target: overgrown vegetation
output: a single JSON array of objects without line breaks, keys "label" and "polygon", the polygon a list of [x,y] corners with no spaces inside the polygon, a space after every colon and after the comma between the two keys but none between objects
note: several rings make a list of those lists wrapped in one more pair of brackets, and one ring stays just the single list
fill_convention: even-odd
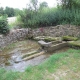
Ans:
[{"label": "overgrown vegetation", "polygon": [[80,25],[80,4],[79,0],[58,0],[59,2],[57,7],[55,8],[50,8],[48,7],[48,3],[45,2],[39,3],[38,0],[30,0],[30,4],[27,5],[27,8],[22,10],[10,8],[8,7],[7,6],[4,10],[1,6],[0,11],[0,15],[2,15],[7,14],[9,18],[10,17],[13,16],[18,15],[18,21],[15,22],[17,23],[12,23],[11,26],[17,25],[21,27],[26,27],[24,28],[29,27],[33,28],[37,27],[41,27],[52,26],[62,24],[69,24]]},{"label": "overgrown vegetation", "polygon": [[[58,7],[56,8],[49,8],[48,6],[46,7],[44,6],[44,2],[42,6],[41,3],[38,7],[38,0],[37,1],[35,0],[31,0],[35,2],[31,2],[31,3],[28,7],[27,9],[23,10],[23,12],[24,13],[20,14],[20,20],[23,24],[21,25],[24,27],[34,27],[32,28],[36,27],[51,26],[57,25],[60,24],[69,24],[80,25],[80,6],[76,4],[80,4],[78,2],[80,1],[76,0],[78,1],[70,0],[61,0],[61,4],[63,5],[58,5]],[[34,6],[29,6],[32,5]]]},{"label": "overgrown vegetation", "polygon": [[70,80],[68,79],[73,80],[79,80],[80,78],[80,63],[79,65],[80,58],[79,60],[80,56],[80,50],[77,50],[71,49],[65,52],[62,52],[58,54],[54,54],[48,59],[43,63],[37,66],[31,67],[31,66],[26,69],[25,72],[19,72],[5,71],[4,69],[0,69],[0,80],[19,80],[17,79],[24,80],[55,80],[57,76],[58,79],[65,80]]}]

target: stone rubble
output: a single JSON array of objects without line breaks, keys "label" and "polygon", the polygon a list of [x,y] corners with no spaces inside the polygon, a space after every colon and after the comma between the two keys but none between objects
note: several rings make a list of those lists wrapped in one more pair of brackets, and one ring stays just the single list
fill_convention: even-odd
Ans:
[{"label": "stone rubble", "polygon": [[43,27],[43,32],[40,31],[39,28],[34,30],[33,31],[35,37],[38,36],[47,36],[56,37],[60,37],[68,35],[71,36],[80,37],[80,26],[66,25],[58,25],[56,26],[52,27],[54,26],[48,27]]}]

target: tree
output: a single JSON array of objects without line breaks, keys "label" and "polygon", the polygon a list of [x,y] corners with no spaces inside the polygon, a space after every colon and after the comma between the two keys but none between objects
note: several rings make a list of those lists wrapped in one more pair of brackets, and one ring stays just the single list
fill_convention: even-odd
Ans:
[{"label": "tree", "polygon": [[38,4],[38,0],[30,0],[31,3],[34,10],[37,11]]},{"label": "tree", "polygon": [[40,4],[39,10],[40,9],[41,11],[44,7],[48,7],[48,3],[47,2],[43,2],[41,3]]},{"label": "tree", "polygon": [[65,9],[69,9],[76,8],[80,8],[80,1],[78,0],[57,0],[62,3],[59,4],[62,4],[62,8]]},{"label": "tree", "polygon": [[1,7],[0,10],[0,16],[4,15],[5,13],[3,7]]},{"label": "tree", "polygon": [[15,15],[20,15],[18,14],[22,13],[22,10],[21,10],[17,8],[15,10],[14,8]]},{"label": "tree", "polygon": [[6,7],[5,10],[5,14],[9,15],[7,16],[9,17],[13,17],[15,14],[14,9],[9,7]]}]

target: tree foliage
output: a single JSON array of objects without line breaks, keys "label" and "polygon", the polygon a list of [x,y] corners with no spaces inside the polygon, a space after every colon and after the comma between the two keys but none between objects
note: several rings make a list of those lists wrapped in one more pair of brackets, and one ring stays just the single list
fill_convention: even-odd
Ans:
[{"label": "tree foliage", "polygon": [[5,13],[3,7],[0,7],[0,16],[4,15]]},{"label": "tree foliage", "polygon": [[47,2],[43,2],[41,3],[40,4],[39,10],[40,9],[41,10],[46,7],[48,7],[48,3]]},{"label": "tree foliage", "polygon": [[[50,26],[62,24],[71,24],[80,25],[80,10],[79,7],[80,9],[80,4],[79,0],[58,0],[61,1],[60,5],[56,8],[49,8],[47,3],[45,2],[43,2],[39,4],[38,1],[34,0],[30,0],[33,2],[30,3],[28,8],[24,10],[22,14],[20,14],[20,17],[24,27],[37,27],[46,26]],[[31,6],[32,5],[34,6]]]},{"label": "tree foliage", "polygon": [[22,10],[15,8],[15,9],[10,7],[6,7],[5,9],[2,7],[0,7],[0,16],[8,15],[6,16],[11,17],[19,15],[22,11]]},{"label": "tree foliage", "polygon": [[37,11],[38,4],[38,0],[30,0],[31,3],[34,10]]},{"label": "tree foliage", "polygon": [[62,6],[62,8],[66,9],[79,8],[80,8],[80,0],[59,0],[57,1],[61,2]]},{"label": "tree foliage", "polygon": [[7,16],[9,17],[13,17],[15,14],[14,9],[9,7],[6,7],[5,10],[5,14],[9,15]]}]

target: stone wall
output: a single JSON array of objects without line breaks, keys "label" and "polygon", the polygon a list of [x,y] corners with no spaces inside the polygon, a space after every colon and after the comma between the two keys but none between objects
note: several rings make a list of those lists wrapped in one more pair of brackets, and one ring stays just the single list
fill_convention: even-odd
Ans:
[{"label": "stone wall", "polygon": [[59,37],[68,35],[73,36],[80,37],[80,27],[79,26],[77,27],[78,26],[68,25],[63,25],[65,26],[61,25],[57,25],[57,26],[52,27],[54,26],[48,27],[43,28],[43,30],[42,32],[40,28],[33,30],[34,36],[42,36],[40,35],[46,36]]},{"label": "stone wall", "polygon": [[19,40],[22,40],[28,36],[28,29],[15,29],[17,30],[13,30],[9,32],[11,33],[6,36],[0,36],[0,48],[3,48],[9,44],[15,42]]},{"label": "stone wall", "polygon": [[45,27],[41,29],[42,28],[32,29],[34,30],[28,29],[17,29],[10,32],[11,33],[4,37],[2,36],[0,36],[0,48],[2,48],[6,46],[11,43],[21,40],[22,40],[29,36],[33,35],[34,37],[39,36],[46,36],[59,37],[67,35],[73,36],[80,37],[80,27],[78,27],[70,25],[71,26],[67,25],[62,26],[64,25],[57,25],[59,26]]}]

